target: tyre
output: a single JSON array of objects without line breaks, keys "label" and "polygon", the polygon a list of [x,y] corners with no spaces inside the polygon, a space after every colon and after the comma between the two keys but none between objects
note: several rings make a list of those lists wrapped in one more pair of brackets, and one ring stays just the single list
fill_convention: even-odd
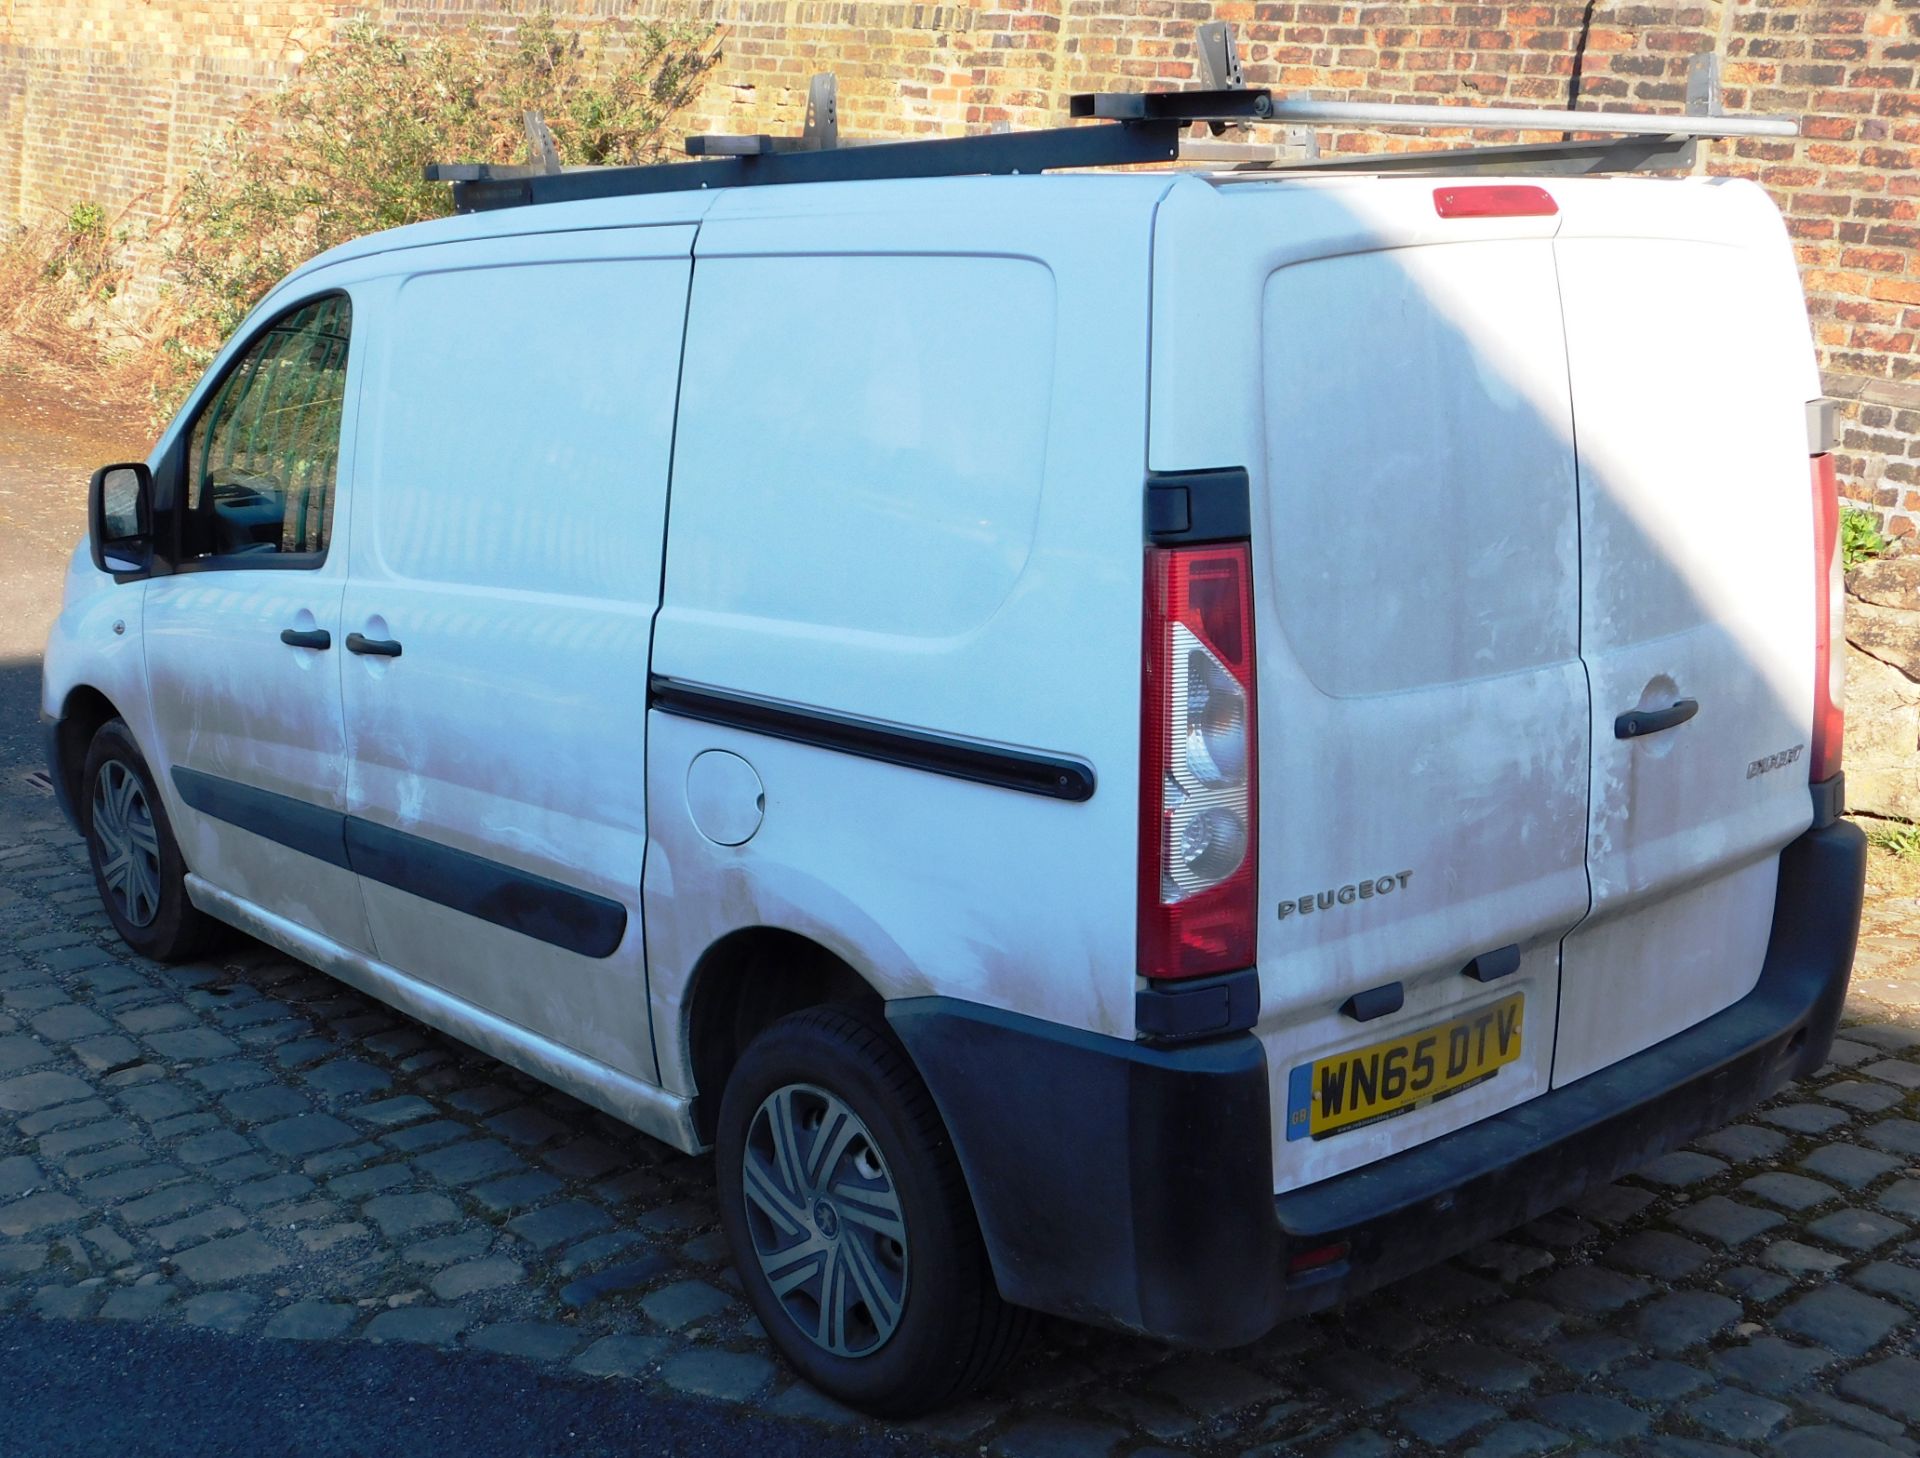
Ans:
[{"label": "tyre", "polygon": [[97,892],[119,936],[136,952],[162,962],[186,961],[211,947],[219,926],[189,902],[184,885],[186,868],[149,769],[123,720],[115,719],[102,726],[90,744],[83,769],[79,805]]},{"label": "tyre", "polygon": [[715,1143],[722,1218],[741,1280],[763,1327],[790,1365],[827,1396],[876,1416],[905,1419],[950,1403],[995,1375],[1014,1356],[1030,1324],[1031,1314],[1006,1305],[998,1295],[962,1174],[932,1098],[880,1014],[826,1005],[788,1015],[766,1029],[749,1046],[726,1085]]}]

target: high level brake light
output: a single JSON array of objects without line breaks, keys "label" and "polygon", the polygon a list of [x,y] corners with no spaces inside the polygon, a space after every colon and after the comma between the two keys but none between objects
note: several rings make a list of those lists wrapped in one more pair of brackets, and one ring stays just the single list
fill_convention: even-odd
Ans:
[{"label": "high level brake light", "polygon": [[1840,516],[1835,465],[1831,453],[1813,455],[1811,465],[1815,534],[1815,659],[1814,716],[1809,759],[1809,779],[1818,785],[1841,772],[1845,723],[1844,700],[1844,592],[1840,535]]},{"label": "high level brake light", "polygon": [[1452,219],[1552,216],[1557,214],[1557,203],[1550,193],[1540,186],[1527,184],[1468,184],[1437,187],[1433,195],[1438,217]]},{"label": "high level brake light", "polygon": [[1140,973],[1158,979],[1194,977],[1242,969],[1254,964],[1257,880],[1257,747],[1250,546],[1240,543],[1149,548],[1146,566],[1138,952]]}]

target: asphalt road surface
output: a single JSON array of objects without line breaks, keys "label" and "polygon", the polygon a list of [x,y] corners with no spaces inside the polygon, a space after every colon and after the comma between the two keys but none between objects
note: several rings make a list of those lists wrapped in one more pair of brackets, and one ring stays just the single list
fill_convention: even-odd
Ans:
[{"label": "asphalt road surface", "polygon": [[0,1451],[13,1458],[35,1455],[130,1458],[370,1458],[391,1454],[417,1458],[519,1458],[561,1453],[576,1458],[671,1454],[694,1458],[805,1458],[825,1452],[876,1458],[915,1451],[903,1438],[827,1436],[817,1426],[772,1420],[737,1407],[635,1393],[632,1389],[485,1354],[336,1342],[296,1346],[161,1326],[141,1327],[15,1319],[0,1321]]}]

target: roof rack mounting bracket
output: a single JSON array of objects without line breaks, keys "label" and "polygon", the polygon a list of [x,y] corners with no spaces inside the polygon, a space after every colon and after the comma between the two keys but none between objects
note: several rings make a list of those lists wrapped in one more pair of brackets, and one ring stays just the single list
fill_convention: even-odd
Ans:
[{"label": "roof rack mounting bracket", "polygon": [[[1239,166],[1275,166],[1319,156],[1318,140],[1311,126],[1288,126],[1278,142],[1255,142],[1249,122],[1215,119],[1195,120],[1192,133],[1182,135],[1181,159]],[[1199,76],[1204,90],[1214,92],[1248,91],[1232,25],[1224,20],[1197,24],[1195,32]],[[1308,92],[1294,93],[1295,99],[1308,99]],[[1217,140],[1232,132],[1231,140]]]},{"label": "roof rack mounting bracket", "polygon": [[1204,90],[1243,90],[1246,84],[1231,23],[1223,21],[1200,23],[1196,29],[1200,68]]},{"label": "roof rack mounting bracket", "polygon": [[1686,94],[1686,111],[1689,116],[1702,117],[1724,117],[1721,77],[1721,61],[1717,52],[1708,51],[1696,54],[1689,60]]},{"label": "roof rack mounting bracket", "polygon": [[529,146],[529,166],[534,172],[544,175],[557,174],[563,170],[554,135],[541,112],[527,109],[523,114],[523,123]]},{"label": "roof rack mounting bracket", "polygon": [[819,73],[810,78],[802,135],[795,137],[776,137],[765,134],[709,134],[689,135],[685,140],[685,151],[689,156],[711,158],[723,157],[742,158],[834,150],[840,146],[837,110],[837,84],[833,73]]},{"label": "roof rack mounting bracket", "polygon": [[[1245,79],[1231,23],[1223,21],[1200,23],[1196,28],[1198,66],[1204,89],[1211,91],[1245,90]],[[1227,122],[1211,119],[1204,125],[1216,138],[1227,130]]]},{"label": "roof rack mounting bracket", "polygon": [[837,83],[834,73],[820,73],[811,77],[801,141],[811,150],[827,150],[839,146],[837,107]]}]

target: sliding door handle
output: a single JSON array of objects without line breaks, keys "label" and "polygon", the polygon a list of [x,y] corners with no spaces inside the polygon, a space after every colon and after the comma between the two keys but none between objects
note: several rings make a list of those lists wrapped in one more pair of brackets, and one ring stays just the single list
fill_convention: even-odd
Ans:
[{"label": "sliding door handle", "polygon": [[1629,739],[1660,732],[1681,725],[1695,716],[1699,709],[1698,700],[1689,698],[1676,701],[1670,708],[1633,710],[1620,715],[1615,720],[1615,734],[1617,739]]},{"label": "sliding door handle", "polygon": [[322,651],[330,649],[332,641],[330,632],[324,629],[298,630],[289,628],[281,630],[280,639],[285,645]]},{"label": "sliding door handle", "polygon": [[402,646],[397,640],[368,638],[357,632],[350,632],[345,639],[348,651],[358,655],[380,656],[394,658],[401,656]]}]

